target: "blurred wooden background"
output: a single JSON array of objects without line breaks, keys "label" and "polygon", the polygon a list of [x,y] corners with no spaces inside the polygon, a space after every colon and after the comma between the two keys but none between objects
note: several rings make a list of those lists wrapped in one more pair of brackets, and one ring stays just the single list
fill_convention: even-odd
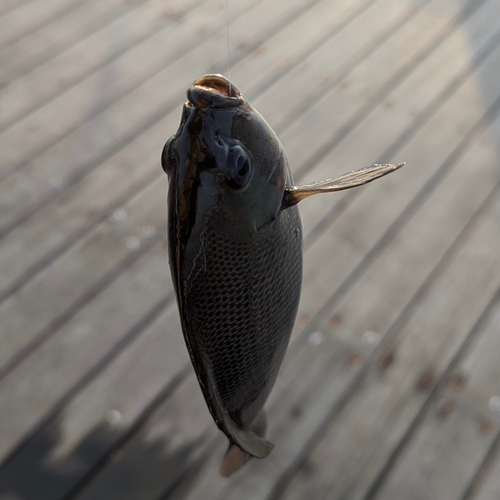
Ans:
[{"label": "blurred wooden background", "polygon": [[[227,14],[224,0],[0,0],[0,500],[140,500],[459,499],[498,500],[500,496],[500,0],[230,0]],[[183,345],[165,252],[167,180],[158,163],[164,142],[177,130],[186,88],[205,72],[227,72],[226,22],[229,18],[231,79],[278,132],[299,183],[330,177],[376,162],[407,161],[407,168],[366,187],[301,203],[305,242],[304,286],[298,319],[281,375],[267,405],[274,451],[266,460],[255,460],[228,481],[217,476],[226,443],[207,411]]]}]

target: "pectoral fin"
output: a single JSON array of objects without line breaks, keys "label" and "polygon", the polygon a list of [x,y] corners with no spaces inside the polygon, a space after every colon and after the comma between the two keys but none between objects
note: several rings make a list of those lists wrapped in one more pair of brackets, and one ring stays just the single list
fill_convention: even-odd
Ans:
[{"label": "pectoral fin", "polygon": [[406,164],[404,162],[397,164],[377,164],[344,174],[334,179],[329,179],[322,181],[318,181],[310,184],[299,186],[294,186],[285,190],[282,203],[282,209],[285,209],[296,204],[307,197],[318,194],[344,190],[359,186],[365,184],[390,173],[400,168]]}]

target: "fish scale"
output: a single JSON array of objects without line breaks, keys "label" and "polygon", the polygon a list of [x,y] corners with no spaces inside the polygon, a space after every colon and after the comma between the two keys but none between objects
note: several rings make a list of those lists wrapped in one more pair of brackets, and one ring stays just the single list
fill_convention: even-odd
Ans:
[{"label": "fish scale", "polygon": [[204,246],[204,258],[206,262],[206,272],[200,273],[194,280],[186,301],[187,330],[198,350],[209,362],[220,397],[231,418],[239,425],[246,426],[251,424],[269,393],[286,348],[298,305],[301,281],[302,241],[293,231],[301,226],[297,210],[283,212],[285,232],[268,230],[255,241],[247,243],[229,241],[216,233],[212,227],[208,229]]}]

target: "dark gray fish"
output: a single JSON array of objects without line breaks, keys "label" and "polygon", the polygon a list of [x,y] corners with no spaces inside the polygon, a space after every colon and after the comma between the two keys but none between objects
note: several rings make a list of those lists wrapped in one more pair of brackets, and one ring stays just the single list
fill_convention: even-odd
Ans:
[{"label": "dark gray fish", "polygon": [[297,311],[302,277],[302,246],[301,225],[297,203],[308,196],[359,186],[394,171],[403,165],[377,165],[346,174],[338,178],[295,187],[282,145],[274,132],[260,114],[251,107],[236,87],[221,75],[204,75],[188,90],[179,130],[165,145],[162,156],[162,165],[169,178],[168,211],[169,259],[186,344],[208,407],[217,425],[228,437],[230,445],[221,469],[222,475],[230,475],[251,457],[266,458],[274,445],[264,438],[266,419],[263,406],[274,384],[285,353]]}]

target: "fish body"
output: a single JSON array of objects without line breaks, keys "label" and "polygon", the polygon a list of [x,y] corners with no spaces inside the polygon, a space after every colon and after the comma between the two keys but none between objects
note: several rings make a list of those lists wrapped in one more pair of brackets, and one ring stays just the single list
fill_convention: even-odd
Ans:
[{"label": "fish body", "polygon": [[[169,178],[168,209],[168,236],[169,260],[185,341],[207,405],[217,425],[228,437],[231,444],[222,467],[222,475],[229,475],[251,457],[264,458],[274,446],[264,438],[266,419],[262,409],[274,384],[286,350],[298,308],[302,275],[302,232],[297,203],[312,194],[343,189],[367,182],[372,178],[362,180],[351,173],[336,180],[298,187],[294,185],[287,159],[278,137],[260,114],[252,108],[236,87],[220,75],[204,75],[188,90],[179,130],[165,145],[162,156],[162,165]],[[370,175],[374,178],[387,174],[387,166],[374,166],[385,170]]]}]

